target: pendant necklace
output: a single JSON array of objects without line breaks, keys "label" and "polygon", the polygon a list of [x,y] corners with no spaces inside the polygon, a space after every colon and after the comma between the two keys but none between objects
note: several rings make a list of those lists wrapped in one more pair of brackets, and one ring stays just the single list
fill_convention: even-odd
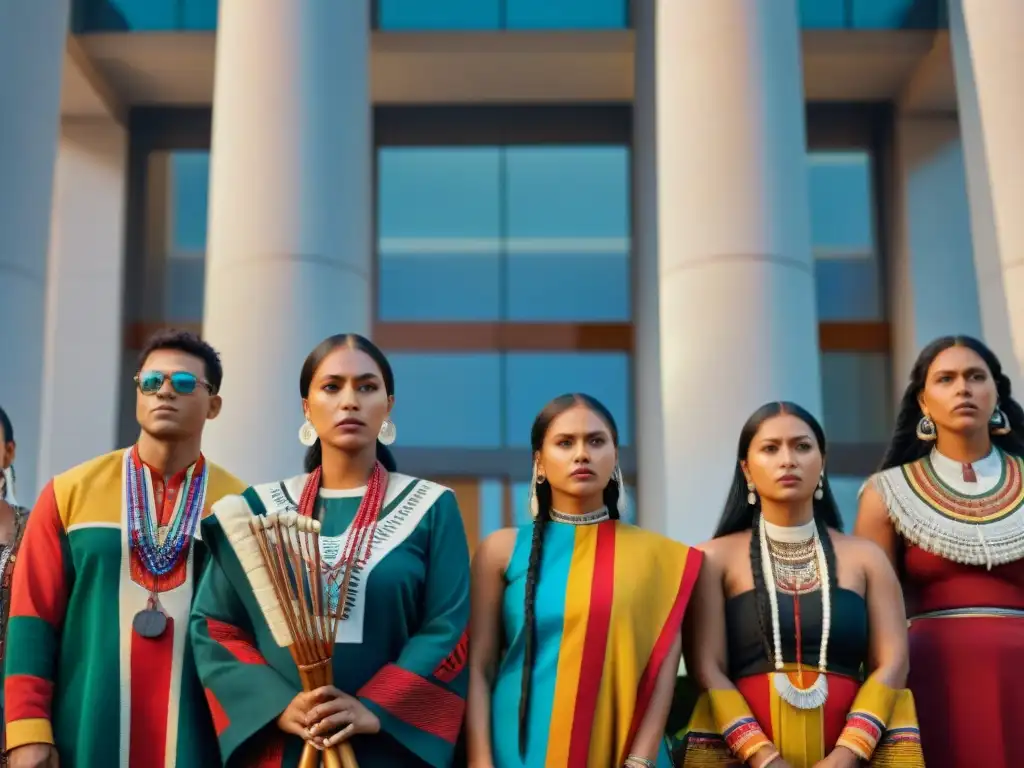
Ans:
[{"label": "pendant necklace", "polygon": [[[138,556],[145,570],[155,579],[170,573],[178,563],[182,552],[191,539],[205,502],[207,483],[206,463],[197,471],[195,464],[188,469],[182,486],[188,491],[179,494],[169,526],[158,526],[158,514],[152,492],[152,479],[148,467],[139,467],[134,459],[132,448],[125,451],[124,470],[129,546]],[[160,606],[158,592],[154,583],[145,608],[136,613],[132,623],[133,630],[143,638],[154,639],[163,635],[167,628],[168,618]]]}]

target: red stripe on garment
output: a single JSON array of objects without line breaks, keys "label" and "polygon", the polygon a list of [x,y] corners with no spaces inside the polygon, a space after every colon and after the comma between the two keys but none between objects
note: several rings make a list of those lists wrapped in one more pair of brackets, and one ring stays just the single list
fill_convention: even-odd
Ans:
[{"label": "red stripe on garment", "polygon": [[581,659],[581,672],[577,691],[576,704],[570,738],[568,766],[587,766],[594,718],[604,666],[614,594],[614,567],[616,526],[614,522],[598,525],[588,620]]},{"label": "red stripe on garment", "polygon": [[211,715],[216,734],[219,738],[230,725],[230,719],[217,698],[214,692],[209,688],[205,688],[204,692]]},{"label": "red stripe on garment", "polygon": [[267,661],[260,651],[255,647],[255,642],[247,633],[233,625],[210,618],[206,618],[209,637],[234,656],[237,661],[246,664],[266,665]]},{"label": "red stripe on garment", "polygon": [[457,740],[461,729],[466,701],[457,694],[397,665],[389,664],[381,669],[357,694],[374,702],[396,718],[420,730],[438,737],[453,745]]},{"label": "red stripe on garment", "polygon": [[657,680],[666,657],[681,629],[683,618],[697,580],[704,554],[699,550],[691,548],[688,551],[677,595],[666,621],[652,650],[651,656],[639,682],[635,708],[624,753],[620,757],[620,763],[624,763],[639,727],[645,715],[655,688]]},{"label": "red stripe on garment", "polygon": [[53,682],[33,675],[20,674],[7,676],[4,682],[5,718],[8,723],[26,719],[49,719],[51,715],[51,708],[53,692]]},{"label": "red stripe on garment", "polygon": [[170,701],[171,672],[173,655],[174,627],[173,620],[168,616],[166,630],[159,638],[147,639],[132,631],[130,664],[131,668],[130,695],[130,733],[129,768],[157,768],[164,765],[167,736],[167,723]]},{"label": "red stripe on garment", "polygon": [[768,739],[774,742],[775,738],[771,717],[771,689],[772,685],[771,674],[759,674],[739,678],[734,681],[737,689],[743,697],[760,726]]}]

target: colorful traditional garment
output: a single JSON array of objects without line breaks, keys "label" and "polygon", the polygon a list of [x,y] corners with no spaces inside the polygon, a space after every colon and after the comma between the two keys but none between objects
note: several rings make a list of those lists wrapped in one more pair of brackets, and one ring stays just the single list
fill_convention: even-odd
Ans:
[{"label": "colorful traditional garment", "polygon": [[[8,749],[31,743],[55,743],[62,768],[168,768],[205,765],[217,759],[215,738],[192,660],[187,630],[194,584],[208,557],[200,542],[185,545],[171,571],[158,579],[148,572],[137,547],[129,541],[130,497],[126,467],[146,479],[145,495],[161,529],[173,526],[181,495],[189,495],[187,477],[204,477],[205,511],[216,500],[243,487],[234,477],[204,460],[166,480],[142,466],[135,448],[103,455],[54,478],[43,491],[27,523],[14,574],[5,664],[6,735]],[[145,639],[132,630],[135,617],[148,606],[155,591],[168,625],[160,638]]]},{"label": "colorful traditional garment", "polygon": [[[463,718],[467,683],[466,662],[469,609],[469,553],[462,520],[453,492],[427,480],[391,473],[378,525],[373,533],[371,558],[351,572],[344,615],[338,626],[333,664],[335,686],[357,697],[380,719],[382,732],[351,739],[360,768],[380,768],[451,765]],[[292,768],[297,765],[303,742],[278,730],[275,721],[302,688],[292,655],[274,641],[239,560],[219,521],[234,516],[245,506],[250,514],[296,511],[307,476],[303,475],[282,482],[258,486],[221,502],[201,527],[214,559],[199,589],[191,626],[197,665],[219,738],[223,765],[241,768]],[[320,489],[321,551],[326,571],[339,559],[366,488],[342,491]]]},{"label": "colorful traditional garment", "polygon": [[902,537],[900,568],[911,625],[909,634],[910,672],[908,684],[918,703],[924,751],[929,768],[958,768],[969,765],[990,768],[1015,768],[1024,765],[1024,742],[1013,737],[1024,731],[1024,680],[1017,661],[1024,653],[1024,496],[1024,461],[996,450],[967,468],[935,451],[917,462],[883,471],[870,480],[885,500],[891,521]]},{"label": "colorful traditional garment", "polygon": [[908,691],[894,691],[871,677],[862,685],[860,674],[868,655],[868,613],[865,599],[855,592],[835,586],[815,524],[790,528],[775,527],[760,519],[761,564],[771,612],[771,653],[766,653],[755,590],[749,590],[726,600],[726,627],[730,678],[737,690],[712,690],[701,695],[687,728],[677,736],[677,764],[687,768],[721,767],[738,768],[764,747],[773,747],[792,768],[812,768],[837,746],[847,747],[870,765],[924,768],[913,700]]},{"label": "colorful traditional garment", "polygon": [[[503,615],[507,651],[499,667],[492,699],[492,735],[495,768],[566,768],[622,765],[630,750],[634,736],[647,711],[657,676],[677,635],[700,568],[701,552],[615,519],[588,525],[553,520],[546,522],[535,594],[535,641],[525,757],[519,756],[518,722],[525,643],[524,602],[533,527],[520,528],[506,574]],[[668,751],[663,747],[657,766],[670,766]]]}]

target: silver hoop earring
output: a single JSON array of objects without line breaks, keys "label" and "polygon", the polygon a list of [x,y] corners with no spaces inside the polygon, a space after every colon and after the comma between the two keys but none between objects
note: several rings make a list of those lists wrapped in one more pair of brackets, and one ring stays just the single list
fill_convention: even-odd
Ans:
[{"label": "silver hoop earring", "polygon": [[389,420],[385,420],[382,424],[378,435],[378,439],[383,445],[388,446],[394,443],[397,437],[397,429],[393,422]]},{"label": "silver hoop earring", "polygon": [[934,421],[928,416],[924,414],[918,423],[916,431],[916,435],[919,440],[927,442],[935,441],[937,438],[937,430]]},{"label": "silver hoop earring", "polygon": [[318,438],[316,431],[311,422],[307,419],[300,428],[298,435],[299,442],[303,445],[307,447],[313,446]]},{"label": "silver hoop earring", "polygon": [[747,501],[748,505],[752,506],[756,505],[757,501],[757,497],[755,491],[755,487],[752,482],[748,481],[747,486],[748,493],[747,497]]},{"label": "silver hoop earring", "polygon": [[813,495],[814,499],[819,501],[823,499],[824,495],[824,474],[819,477],[819,481]]},{"label": "silver hoop earring", "polygon": [[997,407],[990,419],[990,430],[993,435],[1003,435],[1008,434],[1012,431],[1007,417],[1001,409]]}]

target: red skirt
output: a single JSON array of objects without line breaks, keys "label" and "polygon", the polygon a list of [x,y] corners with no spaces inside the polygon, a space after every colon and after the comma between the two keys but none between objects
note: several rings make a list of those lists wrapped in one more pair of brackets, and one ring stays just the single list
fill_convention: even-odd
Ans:
[{"label": "red skirt", "polygon": [[910,673],[908,685],[916,699],[924,754],[928,768],[1024,768],[1024,618],[1012,617],[917,618],[910,628]]}]

